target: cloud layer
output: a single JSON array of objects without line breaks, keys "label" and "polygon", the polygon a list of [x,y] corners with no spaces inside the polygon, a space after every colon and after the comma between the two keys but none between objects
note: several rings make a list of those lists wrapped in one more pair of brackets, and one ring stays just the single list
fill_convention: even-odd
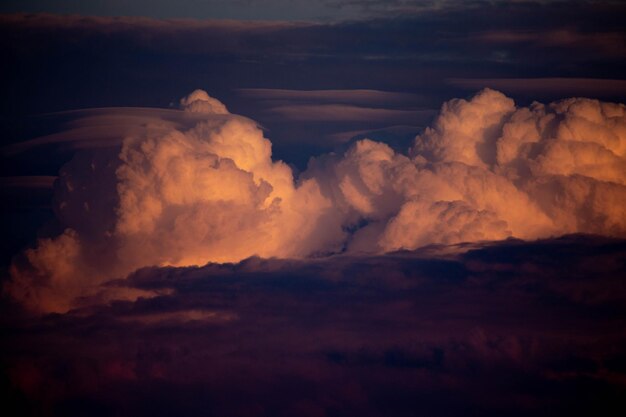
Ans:
[{"label": "cloud layer", "polygon": [[7,396],[5,406],[20,415],[76,416],[80,415],[187,416],[202,414],[226,416],[318,416],[335,415],[388,416],[426,415],[431,416],[469,415],[484,416],[623,415],[625,410],[626,342],[623,323],[625,308],[626,240],[579,236],[535,242],[512,241],[462,247],[462,253],[452,255],[433,249],[365,257],[347,255],[301,260],[265,260],[253,258],[240,263],[180,268],[146,268],[108,286],[146,291],[162,291],[159,297],[112,303],[33,320],[4,311],[0,318],[5,337],[0,339],[0,381]]},{"label": "cloud layer", "polygon": [[287,164],[272,160],[271,143],[254,121],[228,113],[224,105],[199,89],[180,101],[182,111],[202,117],[190,128],[161,123],[158,129],[142,128],[126,135],[120,145],[97,151],[82,151],[63,168],[55,185],[55,211],[65,231],[58,237],[43,239],[14,261],[5,291],[33,310],[61,312],[99,300],[155,295],[147,292],[101,286],[144,266],[186,266],[239,261],[249,257],[303,258],[339,253],[381,253],[430,245],[513,238],[534,239],[579,232],[620,237],[626,236],[626,106],[579,98],[521,107],[497,91],[485,89],[469,100],[455,99],[445,103],[431,126],[418,135],[408,153],[398,153],[386,144],[366,139],[355,142],[344,154],[327,154],[314,159],[297,179]]}]

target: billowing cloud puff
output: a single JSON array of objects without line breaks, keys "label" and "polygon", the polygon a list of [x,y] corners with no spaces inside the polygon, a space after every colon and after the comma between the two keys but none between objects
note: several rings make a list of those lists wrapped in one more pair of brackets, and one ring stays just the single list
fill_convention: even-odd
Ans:
[{"label": "billowing cloud puff", "polygon": [[298,258],[345,252],[378,253],[430,245],[512,238],[534,239],[577,232],[626,237],[626,106],[585,99],[569,99],[546,105],[535,103],[528,107],[516,107],[512,100],[488,88],[469,100],[456,99],[444,104],[432,127],[420,134],[407,155],[396,152],[386,144],[365,139],[357,142],[342,155],[328,154],[312,160],[307,170],[297,179],[287,164],[271,159],[271,144],[254,121],[228,113],[226,106],[199,89],[181,100],[182,110],[203,114],[192,127],[173,127],[168,130],[140,130],[125,137],[120,147],[97,152],[84,150],[62,169],[55,187],[55,209],[65,232],[58,237],[41,241],[14,262],[6,291],[27,306],[44,311],[63,311],[96,300],[137,296],[101,285],[145,266],[162,265],[186,266],[239,261],[252,256]]},{"label": "billowing cloud puff", "polygon": [[331,202],[321,195],[314,181],[304,182],[296,189],[291,170],[285,163],[271,161],[271,145],[253,121],[237,117],[205,122],[184,133],[176,131],[159,138],[130,138],[125,141],[120,154],[121,166],[116,170],[119,200],[114,234],[121,244],[119,255],[138,266],[157,264],[186,265],[236,261],[255,255],[266,257],[306,256],[311,250],[309,243],[310,236],[323,228],[316,222],[331,206]]},{"label": "billowing cloud puff", "polygon": [[[626,231],[626,153],[626,107],[622,104],[604,103],[594,100],[579,98],[568,99],[546,105],[534,103],[529,107],[516,108],[512,101],[500,93],[487,88],[470,100],[453,100],[443,106],[441,114],[435,123],[435,129],[428,129],[418,137],[411,152],[416,160],[423,158],[458,189],[466,191],[464,199],[480,209],[492,210],[508,223],[514,236],[532,238],[578,232],[623,236]],[[450,170],[459,170],[460,165],[462,169],[455,175]]]},{"label": "billowing cloud puff", "polygon": [[427,128],[423,134],[417,139],[413,150],[414,154],[423,156],[432,161],[443,162],[458,161],[468,165],[484,167],[493,161],[493,144],[498,137],[506,116],[514,112],[515,108],[514,101],[501,94],[491,90],[484,90],[479,93],[469,102],[462,99],[454,99],[444,104],[439,115],[432,128]]},{"label": "billowing cloud puff", "polygon": [[187,96],[181,99],[180,102],[181,108],[185,111],[195,113],[220,114],[229,114],[229,113],[225,105],[218,100],[209,96],[204,90],[197,89]]}]

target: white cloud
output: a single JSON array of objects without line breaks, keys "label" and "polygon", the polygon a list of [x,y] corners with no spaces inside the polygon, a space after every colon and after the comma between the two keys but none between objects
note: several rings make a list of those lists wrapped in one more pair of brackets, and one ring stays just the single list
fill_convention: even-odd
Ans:
[{"label": "white cloud", "polygon": [[444,104],[434,124],[417,137],[409,155],[398,153],[385,144],[365,139],[354,144],[344,155],[324,155],[314,160],[298,180],[285,163],[271,159],[271,144],[254,121],[228,113],[224,105],[199,89],[180,101],[183,109],[204,114],[191,128],[180,125],[158,130],[139,130],[126,136],[115,152],[81,152],[62,169],[55,187],[56,210],[66,232],[55,239],[45,239],[14,262],[6,291],[30,308],[42,311],[64,311],[88,302],[91,297],[102,299],[151,295],[105,290],[99,284],[122,277],[140,267],[155,265],[200,265],[209,262],[235,262],[251,256],[297,258],[347,251],[383,252],[429,245],[504,239],[510,236],[531,239],[577,232],[626,237],[626,113],[623,105],[578,98],[520,108],[498,91],[483,90],[470,100],[456,99]]}]

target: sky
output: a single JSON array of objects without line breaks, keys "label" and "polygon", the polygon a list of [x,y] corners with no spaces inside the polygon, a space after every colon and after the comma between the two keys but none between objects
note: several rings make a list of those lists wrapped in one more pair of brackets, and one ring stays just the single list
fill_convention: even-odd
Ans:
[{"label": "sky", "polygon": [[[0,11],[7,13],[21,12],[32,13],[51,13],[108,16],[139,16],[157,18],[235,19],[242,20],[330,21],[353,20],[380,17],[399,16],[407,13],[416,14],[436,10],[454,8],[478,8],[485,5],[506,2],[447,0],[392,0],[388,1],[366,0],[193,0],[157,0],[153,1],[139,0],[128,1],[112,0],[94,0],[90,1],[66,0],[24,0],[22,1],[6,1],[0,7]],[[558,3],[558,0],[541,0],[533,4]]]},{"label": "sky", "polygon": [[626,186],[626,6],[614,1],[268,1],[86,2],[32,0],[0,4],[0,90],[0,211],[0,383],[6,404],[24,415],[192,415],[251,416],[560,415],[622,415],[625,410]]}]

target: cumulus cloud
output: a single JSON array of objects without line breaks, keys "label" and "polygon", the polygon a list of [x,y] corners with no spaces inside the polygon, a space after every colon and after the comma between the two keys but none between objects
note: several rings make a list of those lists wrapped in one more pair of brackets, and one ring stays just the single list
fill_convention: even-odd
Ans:
[{"label": "cumulus cloud", "polygon": [[97,299],[134,296],[103,289],[102,284],[145,266],[182,266],[239,261],[252,256],[288,258],[314,257],[342,252],[380,253],[429,245],[504,239],[508,237],[534,239],[579,232],[626,237],[626,106],[579,98],[521,108],[501,93],[487,88],[468,100],[454,99],[444,104],[434,123],[417,136],[408,153],[396,152],[387,144],[366,139],[355,142],[344,154],[327,154],[314,159],[298,179],[284,162],[272,160],[271,143],[254,121],[230,113],[222,103],[198,89],[180,101],[182,110],[203,115],[190,126],[173,125],[168,129],[132,131],[118,145],[99,152],[82,151],[62,169],[55,187],[55,211],[66,232],[55,238],[42,240],[14,262],[6,291],[25,305],[43,311],[65,311]]},{"label": "cumulus cloud", "polygon": [[229,113],[225,105],[218,100],[209,96],[205,91],[198,89],[180,100],[181,107],[185,111],[195,113],[222,114],[229,114]]}]

